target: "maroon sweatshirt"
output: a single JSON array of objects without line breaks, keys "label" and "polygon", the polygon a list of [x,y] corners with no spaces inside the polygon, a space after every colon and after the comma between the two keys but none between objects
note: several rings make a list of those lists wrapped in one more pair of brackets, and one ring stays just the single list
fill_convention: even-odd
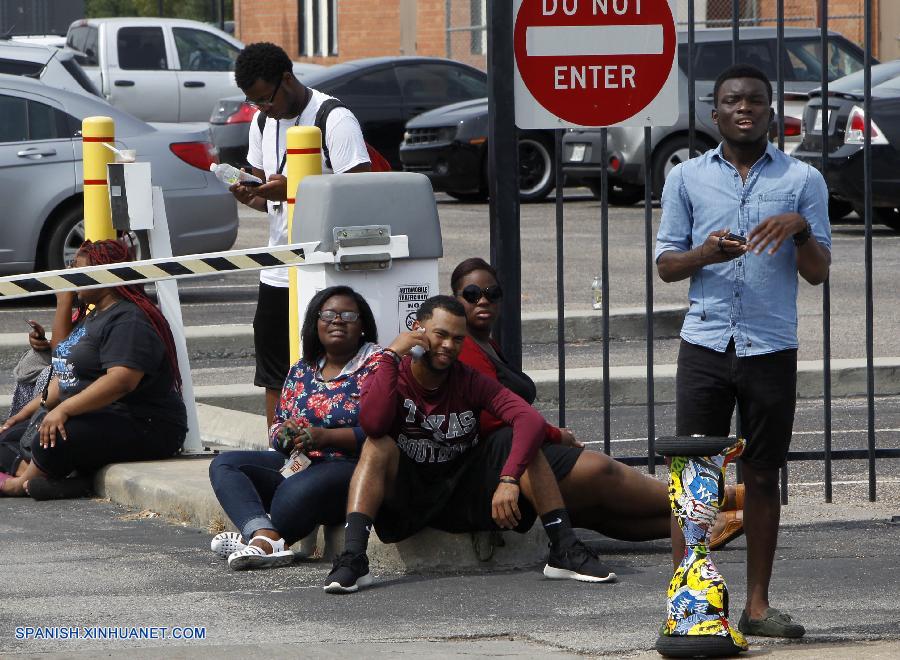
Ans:
[{"label": "maroon sweatshirt", "polygon": [[510,455],[500,474],[520,477],[544,440],[545,421],[532,406],[497,382],[458,362],[451,366],[449,376],[442,386],[433,391],[425,390],[411,372],[411,358],[407,355],[398,366],[391,353],[385,353],[379,361],[378,368],[369,376],[361,391],[359,424],[369,437],[391,436],[411,460],[437,468],[450,463],[480,442],[478,421],[481,411],[486,410],[513,428],[513,437]]}]

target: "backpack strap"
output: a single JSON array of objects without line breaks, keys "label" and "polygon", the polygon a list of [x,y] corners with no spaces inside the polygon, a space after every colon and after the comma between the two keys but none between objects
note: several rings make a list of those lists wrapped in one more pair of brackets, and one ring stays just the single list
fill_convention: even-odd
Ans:
[{"label": "backpack strap", "polygon": [[258,110],[256,116],[256,123],[259,131],[262,137],[267,119],[267,116],[260,110]]},{"label": "backpack strap", "polygon": [[329,98],[321,104],[316,114],[314,124],[320,130],[322,138],[322,151],[326,167],[333,170],[327,145],[326,136],[326,126],[328,117],[332,110],[341,107],[346,107],[341,101],[335,98]]}]

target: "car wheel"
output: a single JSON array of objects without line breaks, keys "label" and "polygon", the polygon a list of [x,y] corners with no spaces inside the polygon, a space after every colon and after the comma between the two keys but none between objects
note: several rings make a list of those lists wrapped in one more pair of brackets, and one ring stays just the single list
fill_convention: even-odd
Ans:
[{"label": "car wheel", "polygon": [[472,203],[483,202],[488,199],[488,195],[487,191],[463,192],[449,191],[445,191],[447,195],[461,202]]},{"label": "car wheel", "polygon": [[854,210],[851,203],[837,199],[833,197],[829,197],[828,206],[828,213],[830,221],[834,222],[842,219]]},{"label": "car wheel", "polygon": [[[608,186],[608,200],[611,205],[620,206],[630,206],[644,199],[644,187],[630,184],[612,183],[611,181]],[[594,179],[588,185],[592,193],[597,200],[601,200],[601,185],[599,179]]]},{"label": "car wheel", "polygon": [[[661,198],[663,188],[666,177],[676,165],[690,159],[688,136],[679,136],[664,142],[656,148],[653,158],[653,181],[654,195],[657,199]],[[700,155],[711,147],[701,139],[695,139],[695,152]]]},{"label": "car wheel", "polygon": [[519,178],[520,200],[524,202],[536,201],[545,198],[554,187],[555,183],[555,168],[554,149],[543,137],[532,133],[525,133],[520,136],[518,142],[519,166]]},{"label": "car wheel", "polygon": [[[64,213],[59,219],[51,232],[44,258],[49,270],[59,270],[67,267],[72,263],[79,248],[85,240],[83,209],[79,206]],[[145,231],[135,232],[138,238],[135,256],[137,260],[148,258],[150,254],[148,238]]]}]

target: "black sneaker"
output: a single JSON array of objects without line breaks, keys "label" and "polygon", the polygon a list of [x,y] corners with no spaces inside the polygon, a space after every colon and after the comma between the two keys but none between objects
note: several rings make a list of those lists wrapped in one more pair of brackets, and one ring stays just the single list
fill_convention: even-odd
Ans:
[{"label": "black sneaker", "polygon": [[323,590],[328,593],[339,594],[352,593],[358,591],[360,587],[370,586],[374,581],[369,571],[369,562],[365,553],[355,555],[348,551],[345,551],[334,559],[332,570],[326,579],[327,583]]},{"label": "black sneaker", "polygon": [[551,545],[548,560],[543,572],[545,577],[552,579],[571,579],[586,582],[616,582],[616,575],[607,568],[600,560],[598,554],[579,541],[561,548]]}]

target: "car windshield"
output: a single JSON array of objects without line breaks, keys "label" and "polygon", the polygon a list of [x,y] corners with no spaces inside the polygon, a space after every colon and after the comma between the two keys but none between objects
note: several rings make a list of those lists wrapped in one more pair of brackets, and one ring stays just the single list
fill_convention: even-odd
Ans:
[{"label": "car windshield", "polygon": [[[864,71],[861,70],[849,75],[835,81],[829,85],[829,93],[864,94]],[[900,59],[885,63],[873,66],[871,70],[872,84],[873,87],[878,86],[900,75]]]}]

